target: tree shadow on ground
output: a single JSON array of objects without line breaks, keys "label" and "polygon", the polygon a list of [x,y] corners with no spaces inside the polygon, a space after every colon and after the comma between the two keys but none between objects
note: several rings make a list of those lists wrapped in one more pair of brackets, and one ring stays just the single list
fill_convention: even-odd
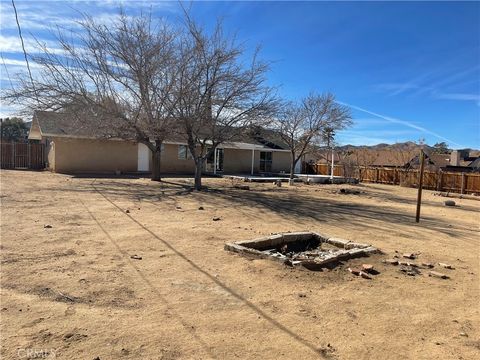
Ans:
[{"label": "tree shadow on ground", "polygon": [[[422,216],[420,225],[415,223],[415,202],[388,192],[367,189],[366,195],[379,200],[377,204],[367,204],[368,199],[363,203],[357,199],[355,203],[349,201],[345,195],[333,194],[328,197],[313,197],[307,192],[296,192],[281,188],[276,189],[242,190],[226,187],[210,187],[201,192],[194,192],[191,183],[176,179],[171,181],[164,181],[155,186],[148,184],[120,180],[108,181],[97,181],[79,184],[73,191],[93,191],[91,183],[106,195],[116,197],[138,201],[146,201],[154,203],[171,200],[175,202],[181,197],[189,195],[210,203],[219,208],[228,208],[233,206],[244,215],[257,218],[262,215],[268,218],[268,213],[275,213],[289,220],[296,219],[301,222],[308,220],[313,220],[321,223],[338,224],[343,227],[387,231],[403,236],[412,236],[409,231],[401,230],[398,225],[409,225],[415,229],[419,226],[453,237],[472,235],[475,230],[455,224],[454,229],[451,222],[430,216]],[[388,201],[412,205],[412,212],[407,212],[393,208],[389,208],[385,201],[386,194]]]},{"label": "tree shadow on ground", "polygon": [[354,227],[393,232],[405,236],[404,232],[399,230],[398,225],[420,226],[424,228],[440,232],[453,237],[457,237],[462,235],[459,231],[473,232],[474,229],[456,227],[452,228],[450,223],[430,216],[422,216],[420,225],[415,223],[415,208],[409,213],[379,205],[374,205],[339,201],[335,199],[313,198],[307,195],[287,192],[277,196],[267,193],[245,191],[239,196],[238,192],[226,191],[218,196],[224,198],[231,204],[241,205],[249,211],[266,212],[274,212],[288,219],[308,219],[326,223],[336,223],[346,227]]},{"label": "tree shadow on ground", "polygon": [[[406,204],[411,205],[416,205],[416,198],[408,198],[400,196],[394,193],[394,189],[389,190],[381,188],[369,187],[363,187],[362,189],[358,189],[362,192],[358,195],[353,196],[365,196],[376,199],[383,202],[388,201],[396,203]],[[434,201],[422,199],[422,205],[426,205],[441,208],[445,207],[444,201],[448,199],[440,197],[439,196],[438,201]],[[478,207],[467,205],[457,206],[463,210],[473,212],[478,212],[480,209],[480,202]],[[423,191],[426,192],[425,188]]]}]

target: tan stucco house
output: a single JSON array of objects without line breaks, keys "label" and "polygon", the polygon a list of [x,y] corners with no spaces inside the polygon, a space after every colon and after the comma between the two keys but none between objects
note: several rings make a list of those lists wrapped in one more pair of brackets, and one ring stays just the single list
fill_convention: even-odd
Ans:
[{"label": "tan stucco house", "polygon": [[[75,126],[74,122],[66,114],[46,111],[36,111],[33,117],[29,135],[29,139],[39,141],[46,145],[47,168],[53,172],[64,173],[113,173],[119,171],[123,173],[148,173],[151,169],[151,153],[146,145],[127,140],[99,138],[94,129],[89,129],[83,126]],[[290,153],[281,142],[259,137],[244,136],[236,141],[220,145],[212,158],[207,161],[205,167],[205,172],[210,173],[239,174],[274,173],[288,172],[290,165]],[[164,142],[161,160],[162,173],[183,174],[194,174],[194,164],[185,142],[171,139]]]}]

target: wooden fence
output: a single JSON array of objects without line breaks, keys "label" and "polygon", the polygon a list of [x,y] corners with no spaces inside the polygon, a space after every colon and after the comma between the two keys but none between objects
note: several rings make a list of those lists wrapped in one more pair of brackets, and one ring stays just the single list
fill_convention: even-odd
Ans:
[{"label": "wooden fence", "polygon": [[[453,192],[457,192],[463,194],[480,194],[480,173],[451,172],[437,171],[438,172],[424,171],[423,188],[440,191]],[[356,177],[362,182],[367,182],[417,187],[419,178],[419,170],[410,170],[391,168],[358,167],[354,169],[353,174],[347,174],[347,176]],[[330,165],[326,164],[316,164],[310,166],[309,170],[316,174],[325,175],[330,175]],[[345,176],[343,166],[334,166],[334,176]]]},{"label": "wooden fence", "polygon": [[45,168],[45,145],[38,143],[24,143],[12,142],[6,143],[2,142],[1,145],[0,168],[5,169],[41,169]]},{"label": "wooden fence", "polygon": [[[304,166],[304,173],[310,174],[327,175],[331,175],[331,165],[329,164],[309,164],[305,163]],[[338,165],[334,165],[334,176],[343,176],[344,171],[343,170],[343,166]]]}]

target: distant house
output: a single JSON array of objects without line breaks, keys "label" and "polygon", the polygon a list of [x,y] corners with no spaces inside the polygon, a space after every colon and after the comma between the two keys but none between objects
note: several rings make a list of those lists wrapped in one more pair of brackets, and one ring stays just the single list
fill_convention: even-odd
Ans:
[{"label": "distant house", "polygon": [[450,163],[441,168],[443,171],[460,172],[480,172],[480,151],[465,149],[461,150],[452,150],[450,158]]},{"label": "distant house", "polygon": [[[336,166],[340,166],[380,168],[416,169],[420,167],[420,159],[419,148],[395,149],[379,149],[364,147],[346,151],[336,151],[334,155],[334,162]],[[436,171],[449,165],[450,163],[450,154],[440,154],[425,148],[425,169],[428,171]],[[332,155],[330,149],[319,152],[316,163],[319,164],[331,164]]]},{"label": "distant house", "polygon": [[[430,171],[437,171],[449,165],[450,161],[450,154],[444,154],[432,152],[431,150],[424,150],[425,156],[425,163],[424,161],[425,170]],[[420,167],[420,156],[421,155],[417,154],[410,160],[406,167],[406,168],[410,168],[417,169]]]},{"label": "distant house", "polygon": [[[124,173],[139,172],[148,173],[152,168],[151,152],[145,144],[113,138],[109,139],[99,137],[99,130],[85,124],[80,124],[67,114],[47,111],[36,111],[33,117],[29,135],[29,139],[39,141],[46,144],[47,166],[51,171],[62,173],[111,173],[120,171]],[[247,132],[233,141],[220,145],[213,156],[205,162],[205,173],[227,173],[231,174],[242,173],[273,173],[288,172],[290,167],[290,152],[282,142],[270,132],[266,131]],[[161,158],[161,168],[163,173],[184,174],[192,174],[194,170],[194,162],[189,152],[186,141],[180,136],[168,138],[164,143]]]}]

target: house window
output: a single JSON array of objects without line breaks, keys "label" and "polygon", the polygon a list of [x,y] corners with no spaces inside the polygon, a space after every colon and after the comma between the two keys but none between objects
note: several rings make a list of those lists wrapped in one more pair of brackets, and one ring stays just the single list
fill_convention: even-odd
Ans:
[{"label": "house window", "polygon": [[178,159],[184,160],[191,159],[192,159],[192,157],[187,145],[179,145],[178,148]]},{"label": "house window", "polygon": [[272,170],[272,152],[260,152],[260,172],[271,172]]}]

